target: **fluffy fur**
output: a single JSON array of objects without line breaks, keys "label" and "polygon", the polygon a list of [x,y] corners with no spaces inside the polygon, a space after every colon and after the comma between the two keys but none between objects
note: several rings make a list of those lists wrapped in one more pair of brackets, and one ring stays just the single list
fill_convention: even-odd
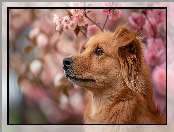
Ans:
[{"label": "fluffy fur", "polygon": [[[153,99],[153,91],[152,86],[151,77],[142,52],[141,45],[141,41],[136,36],[136,31],[130,31],[124,27],[118,27],[114,33],[108,32],[109,31],[101,32],[99,31],[93,36],[82,46],[80,54],[71,56],[69,57],[73,62],[72,66],[65,70],[65,74],[72,74],[68,75],[68,79],[74,83],[90,91],[90,94],[87,95],[88,102],[84,111],[84,123],[87,124],[166,124],[166,120],[165,117],[156,106]],[[100,54],[96,54],[97,47],[103,50]]]}]

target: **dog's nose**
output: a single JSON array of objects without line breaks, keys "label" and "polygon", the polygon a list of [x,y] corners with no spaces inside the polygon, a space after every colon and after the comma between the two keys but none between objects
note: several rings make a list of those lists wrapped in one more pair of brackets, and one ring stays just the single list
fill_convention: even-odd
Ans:
[{"label": "dog's nose", "polygon": [[64,59],[63,60],[63,65],[64,65],[63,69],[66,70],[71,66],[72,66],[73,62],[74,61],[70,58],[66,58]]}]

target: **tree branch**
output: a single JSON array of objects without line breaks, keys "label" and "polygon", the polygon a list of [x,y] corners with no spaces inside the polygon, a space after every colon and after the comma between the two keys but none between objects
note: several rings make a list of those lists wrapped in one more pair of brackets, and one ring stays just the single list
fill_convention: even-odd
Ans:
[{"label": "tree branch", "polygon": [[101,30],[104,30],[104,28],[108,19],[109,15],[107,15],[107,17],[103,26],[103,29]]}]

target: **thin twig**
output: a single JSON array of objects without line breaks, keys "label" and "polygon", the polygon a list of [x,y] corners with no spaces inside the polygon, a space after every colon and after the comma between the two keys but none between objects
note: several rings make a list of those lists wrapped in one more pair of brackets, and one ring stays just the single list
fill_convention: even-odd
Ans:
[{"label": "thin twig", "polygon": [[156,33],[154,28],[152,24],[149,19],[145,13],[143,13],[151,26],[154,33],[154,39],[156,39]]},{"label": "thin twig", "polygon": [[[154,39],[156,39],[156,32],[152,24],[149,19],[145,13],[143,13],[151,26],[154,33]],[[163,45],[166,47],[164,38],[163,38],[161,34],[161,38],[163,42]]]},{"label": "thin twig", "polygon": [[80,32],[84,35],[87,40],[88,38],[88,37],[81,29]]},{"label": "thin twig", "polygon": [[84,13],[85,17],[97,26],[101,29],[102,32],[103,30],[98,24],[88,17],[86,13],[85,14]]},{"label": "thin twig", "polygon": [[166,48],[166,44],[165,40],[161,34],[162,42],[163,40],[163,44]]},{"label": "thin twig", "polygon": [[107,15],[107,17],[103,26],[103,29],[101,30],[104,30],[104,28],[108,19],[109,15]]}]

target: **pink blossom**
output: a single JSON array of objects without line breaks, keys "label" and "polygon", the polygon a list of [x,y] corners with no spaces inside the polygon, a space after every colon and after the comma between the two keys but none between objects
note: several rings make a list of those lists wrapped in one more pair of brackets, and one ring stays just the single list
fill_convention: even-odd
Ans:
[{"label": "pink blossom", "polygon": [[[150,23],[149,22],[146,22],[146,23],[144,27],[146,31],[148,37],[156,37],[156,38],[159,37],[159,33],[157,32],[157,23],[156,20],[154,18],[149,18]],[[150,24],[150,23],[152,23]],[[152,28],[153,27],[153,28]]]},{"label": "pink blossom", "polygon": [[164,37],[162,38],[166,39],[166,25],[165,25],[161,23],[159,23],[157,27],[157,32],[159,33],[160,37]]},{"label": "pink blossom", "polygon": [[[109,19],[116,20],[120,18],[121,14],[121,10],[115,9],[100,9],[100,12],[105,15],[109,15]],[[123,6],[123,3],[121,2],[102,2],[102,5],[105,7],[112,7]]]},{"label": "pink blossom", "polygon": [[152,68],[160,63],[160,58],[157,56],[155,51],[151,49],[149,49],[145,51],[145,58],[147,63],[150,68]]},{"label": "pink blossom", "polygon": [[59,17],[55,14],[54,15],[53,22],[56,23],[56,30],[60,31],[62,24],[61,26],[61,21]]},{"label": "pink blossom", "polygon": [[54,81],[54,86],[56,87],[61,85],[60,81],[64,75],[65,74],[59,73],[56,75],[55,74]]},{"label": "pink blossom", "polygon": [[147,62],[150,67],[154,67],[154,66],[162,64],[166,61],[166,50],[162,40],[160,39],[153,40],[155,39],[152,38],[148,38],[147,43],[147,49],[145,51],[145,57]]},{"label": "pink blossom", "polygon": [[77,22],[75,21],[77,21],[75,16],[74,18],[72,15],[71,20],[68,26],[68,27],[70,30],[74,30],[77,26]]},{"label": "pink blossom", "polygon": [[94,35],[96,30],[100,30],[99,27],[98,27],[95,25],[90,25],[92,26],[88,26],[87,29],[87,35],[90,37]]},{"label": "pink blossom", "polygon": [[109,15],[109,19],[116,20],[120,18],[121,14],[122,11],[117,9],[100,9],[100,12],[105,15]]},{"label": "pink blossom", "polygon": [[111,10],[109,17],[109,19],[116,20],[120,18],[121,16],[121,12],[123,11],[116,9],[115,10]]},{"label": "pink blossom", "polygon": [[156,89],[160,94],[165,95],[166,95],[166,70],[165,69],[160,67],[157,67],[153,70],[152,75],[152,79],[156,87]]},{"label": "pink blossom", "polygon": [[155,51],[158,55],[160,55],[167,50],[165,48],[163,42],[161,39],[157,39],[153,44],[153,47]]},{"label": "pink blossom", "polygon": [[72,7],[84,7],[85,6],[85,2],[70,2],[69,6]]},{"label": "pink blossom", "polygon": [[72,19],[68,16],[64,16],[66,17],[63,17],[62,24],[65,25],[69,25],[71,20]]},{"label": "pink blossom", "polygon": [[58,18],[57,14],[54,14],[53,21],[55,23],[56,23]]},{"label": "pink blossom", "polygon": [[74,22],[71,21],[68,27],[70,30],[74,30],[77,26],[77,24],[78,23]]},{"label": "pink blossom", "polygon": [[166,49],[164,45],[162,40],[160,39],[155,39],[157,40],[153,43],[152,48],[156,54],[156,55],[160,60],[159,64],[163,64],[166,60]]},{"label": "pink blossom", "polygon": [[80,15],[78,15],[77,17],[76,15],[77,25],[80,26],[86,26],[84,25],[88,23],[86,18],[84,16]]},{"label": "pink blossom", "polygon": [[70,30],[69,27],[71,19],[69,16],[65,16],[65,18],[64,16],[62,21],[63,29],[66,33],[67,32]]},{"label": "pink blossom", "polygon": [[69,25],[63,25],[63,30],[67,33],[70,29],[69,30]]},{"label": "pink blossom", "polygon": [[36,40],[37,44],[37,46],[41,49],[45,48],[47,46],[48,42],[48,38],[45,34],[41,33],[40,33],[37,38]]},{"label": "pink blossom", "polygon": [[129,18],[130,23],[137,29],[140,30],[142,29],[146,22],[146,19],[144,15],[142,14],[136,13],[138,12],[133,12]]},{"label": "pink blossom", "polygon": [[30,67],[29,67],[31,72],[36,76],[37,76],[40,71],[42,67],[42,62],[39,60],[35,60],[31,62]]},{"label": "pink blossom", "polygon": [[152,11],[156,20],[158,21],[156,22],[162,22],[160,23],[166,24],[166,10],[164,9],[153,9]]},{"label": "pink blossom", "polygon": [[111,10],[112,9],[100,9],[100,12],[105,15],[109,15]]},{"label": "pink blossom", "polygon": [[37,26],[36,28],[31,29],[30,34],[29,32],[29,36],[32,40],[34,38],[39,34],[40,30]]},{"label": "pink blossom", "polygon": [[84,14],[84,10],[80,9],[71,9],[70,11],[73,15],[74,16],[83,15]]}]

